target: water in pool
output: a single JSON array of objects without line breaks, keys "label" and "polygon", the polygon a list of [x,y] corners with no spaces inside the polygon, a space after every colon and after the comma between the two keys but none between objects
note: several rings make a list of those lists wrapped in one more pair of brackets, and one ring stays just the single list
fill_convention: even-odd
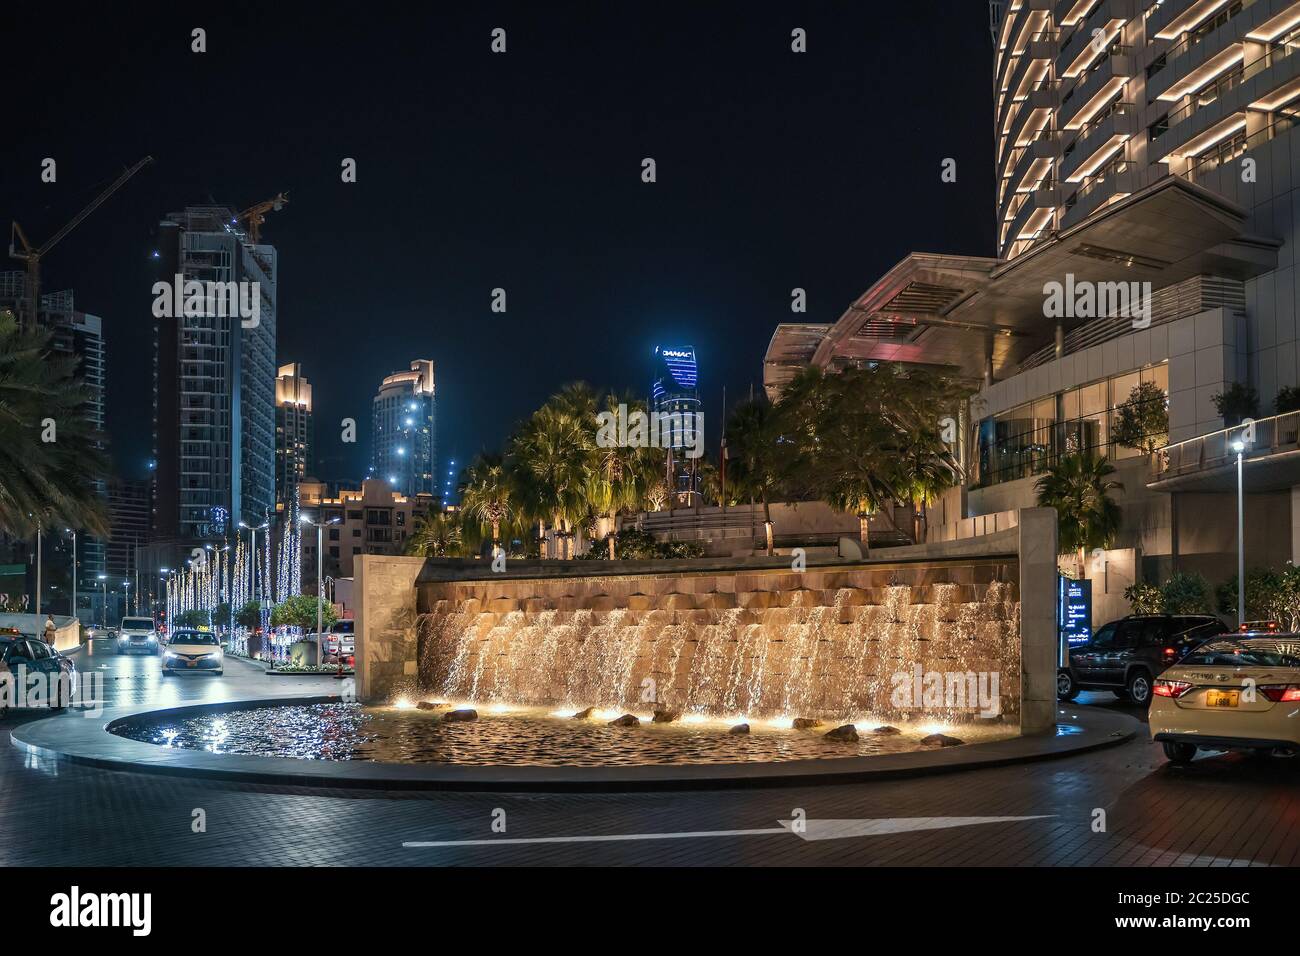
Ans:
[{"label": "water in pool", "polygon": [[168,719],[144,717],[112,728],[121,736],[158,745],[218,753],[311,759],[494,766],[613,766],[683,764],[727,764],[862,756],[928,749],[920,739],[938,730],[971,744],[1015,735],[1014,728],[995,722],[963,724],[958,727],[899,724],[900,734],[872,734],[881,721],[866,719],[855,722],[861,738],[856,742],[837,742],[823,738],[833,723],[809,730],[793,730],[779,721],[750,721],[750,734],[727,733],[734,721],[690,717],[678,722],[652,725],[644,714],[640,726],[612,726],[607,722],[618,713],[602,713],[588,720],[575,720],[563,711],[550,712],[540,708],[513,708],[503,712],[479,706],[477,721],[446,722],[439,712],[398,707],[363,707],[352,702],[265,707]]}]

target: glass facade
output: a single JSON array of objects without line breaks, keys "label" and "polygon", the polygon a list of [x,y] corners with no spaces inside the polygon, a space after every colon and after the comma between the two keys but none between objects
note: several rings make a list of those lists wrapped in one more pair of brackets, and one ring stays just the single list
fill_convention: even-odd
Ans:
[{"label": "glass facade", "polygon": [[1163,363],[1088,384],[1022,405],[982,420],[977,425],[977,453],[971,485],[981,487],[1039,474],[1061,455],[1087,451],[1117,460],[1140,455],[1137,450],[1119,445],[1110,438],[1118,409],[1141,383],[1154,383],[1168,396],[1168,365]]}]

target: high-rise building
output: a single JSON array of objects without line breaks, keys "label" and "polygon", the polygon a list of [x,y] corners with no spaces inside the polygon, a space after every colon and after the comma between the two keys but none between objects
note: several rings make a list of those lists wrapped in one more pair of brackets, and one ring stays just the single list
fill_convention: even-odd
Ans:
[{"label": "high-rise building", "polygon": [[1242,449],[1245,554],[1252,565],[1274,567],[1300,560],[1300,445],[1293,400],[1300,378],[1300,282],[1296,254],[1300,231],[1300,130],[1300,3],[1295,0],[1013,0],[992,3],[997,257],[912,253],[868,286],[834,323],[780,325],[768,348],[764,382],[773,397],[802,365],[828,370],[886,362],[943,367],[967,379],[977,393],[952,424],[965,478],[930,510],[931,527],[964,534],[962,522],[1034,506],[1039,475],[1076,452],[1105,455],[1115,468],[1122,522],[1109,550],[1082,562],[1092,584],[1094,621],[1101,622],[1127,613],[1126,582],[1164,582],[1173,571],[1203,574],[1215,585],[1237,572],[1237,443]]},{"label": "high-rise building", "polygon": [[433,360],[411,361],[410,371],[396,372],[384,378],[372,406],[372,449],[370,477],[387,481],[394,491],[407,496],[437,493],[436,404]]},{"label": "high-rise building", "polygon": [[694,347],[686,345],[654,346],[650,401],[650,410],[662,416],[673,416],[666,466],[666,478],[671,489],[685,500],[699,490],[698,457],[691,458],[686,452],[702,443],[703,436],[695,434],[702,429],[702,407],[698,384],[698,367]]},{"label": "high-rise building", "polygon": [[[229,537],[240,520],[257,526],[275,508],[275,422],[277,250],[270,244],[254,243],[228,207],[192,206],[171,215],[160,224],[158,281],[167,285],[183,284],[171,301],[157,297],[155,360],[155,537],[181,543]],[[183,283],[202,283],[199,301],[192,307]],[[231,308],[231,297],[239,299],[239,309]]]},{"label": "high-rise building", "polygon": [[313,470],[312,450],[314,442],[312,407],[312,386],[303,375],[299,362],[280,366],[276,383],[276,456],[275,489],[276,511],[284,512],[293,498],[294,490]]},{"label": "high-rise building", "polygon": [[[107,483],[107,496],[111,533],[106,549],[106,572],[110,578],[118,581],[131,579],[132,587],[136,586],[137,572],[144,573],[141,554],[148,541],[151,524],[151,481],[147,479],[124,479],[114,478]],[[141,585],[147,587],[150,581],[146,579]]]},{"label": "high-rise building", "polygon": [[[83,413],[97,439],[96,443],[102,450],[107,444],[105,417],[107,375],[106,351],[102,318],[75,310],[73,290],[42,294],[38,314],[38,324],[50,332],[50,346],[53,354],[77,359],[77,375],[88,394]],[[78,538],[78,591],[83,594],[106,569],[106,542],[87,535]],[[0,273],[0,309],[7,309],[18,315],[26,308],[27,275],[21,272]],[[107,495],[106,483],[98,480],[95,485],[101,498]]]}]

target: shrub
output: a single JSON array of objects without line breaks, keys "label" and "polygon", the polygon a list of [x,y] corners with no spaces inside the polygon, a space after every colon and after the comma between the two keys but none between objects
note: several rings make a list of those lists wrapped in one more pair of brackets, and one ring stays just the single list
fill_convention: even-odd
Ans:
[{"label": "shrub", "polygon": [[1255,418],[1258,414],[1258,394],[1255,389],[1234,382],[1221,393],[1211,396],[1218,413],[1224,420],[1227,427],[1238,426],[1245,417]]},{"label": "shrub", "polygon": [[1137,614],[1153,614],[1162,613],[1164,609],[1164,596],[1160,587],[1150,583],[1137,583],[1125,589],[1124,598],[1130,602],[1132,613]]},{"label": "shrub", "polygon": [[1300,387],[1292,386],[1287,386],[1279,390],[1274,403],[1275,413],[1280,414],[1300,410]]},{"label": "shrub", "polygon": [[1195,574],[1176,573],[1169,578],[1161,588],[1164,612],[1171,614],[1194,614],[1211,613],[1210,586],[1203,576]]}]

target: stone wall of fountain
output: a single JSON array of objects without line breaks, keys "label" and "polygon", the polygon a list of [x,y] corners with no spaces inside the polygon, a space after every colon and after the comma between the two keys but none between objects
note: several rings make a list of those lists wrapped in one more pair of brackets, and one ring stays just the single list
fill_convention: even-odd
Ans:
[{"label": "stone wall of fountain", "polygon": [[1021,732],[1049,732],[1056,722],[1056,515],[1049,509],[1021,509],[1015,527],[972,539],[891,549],[876,561],[821,560],[794,574],[787,558],[724,558],[653,562],[511,561],[504,574],[493,573],[485,562],[376,555],[359,556],[354,585],[356,624],[356,694],[362,701],[381,702],[403,694],[437,695],[477,701],[636,710],[643,715],[655,706],[723,715],[775,715],[888,720],[933,715],[954,719],[966,711],[928,705],[920,692],[921,711],[897,707],[896,676],[914,670],[918,692],[930,689],[923,679],[970,674],[998,677],[998,711],[1019,720]]},{"label": "stone wall of fountain", "polygon": [[776,570],[458,581],[419,584],[417,645],[418,691],[457,700],[647,711],[655,707],[723,716],[912,719],[974,717],[976,697],[912,698],[917,664],[922,675],[997,675],[995,708],[1012,720],[1020,713],[1021,676],[1017,561],[987,560],[927,565],[838,567],[794,573]]}]

